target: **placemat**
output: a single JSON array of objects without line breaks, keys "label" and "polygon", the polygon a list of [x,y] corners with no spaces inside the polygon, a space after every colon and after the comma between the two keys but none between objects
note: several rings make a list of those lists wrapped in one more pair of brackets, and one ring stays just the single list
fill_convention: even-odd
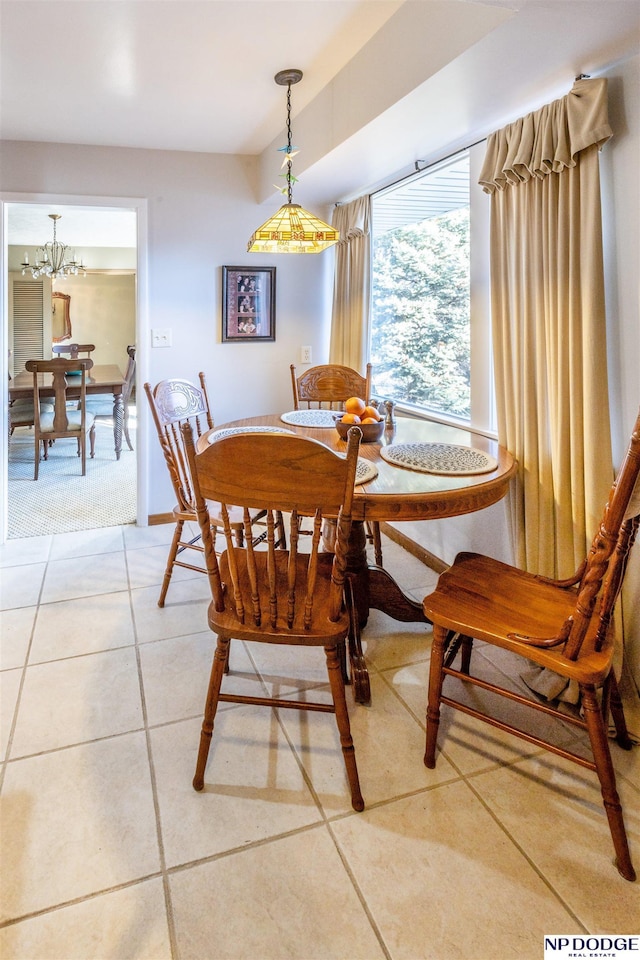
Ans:
[{"label": "placemat", "polygon": [[378,474],[378,468],[370,461],[359,457],[357,461],[356,475],[355,480],[355,485],[363,484],[375,478]]},{"label": "placemat", "polygon": [[496,469],[498,465],[497,460],[483,451],[475,448],[452,444],[436,443],[404,443],[381,447],[381,456],[391,464],[416,471],[444,475],[469,475],[490,472]]},{"label": "placemat", "polygon": [[276,426],[240,426],[238,427],[220,428],[209,435],[208,442],[212,443],[224,437],[242,433],[262,433],[293,434],[294,432],[285,428],[281,428]]},{"label": "placemat", "polygon": [[320,409],[302,409],[292,411],[282,414],[280,419],[286,423],[299,426],[325,428],[335,426],[335,417],[340,415],[339,411]]}]

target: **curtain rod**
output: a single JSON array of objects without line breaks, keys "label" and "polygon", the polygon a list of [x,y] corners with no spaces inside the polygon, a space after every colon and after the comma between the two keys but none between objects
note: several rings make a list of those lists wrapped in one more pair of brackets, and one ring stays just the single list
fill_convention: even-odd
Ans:
[{"label": "curtain rod", "polygon": [[[370,195],[373,196],[411,178],[437,164],[441,163],[486,141],[488,137],[484,137],[466,146],[461,147],[444,156],[432,162],[427,162],[419,160],[414,161],[414,171],[408,174],[380,187],[376,190],[372,191]],[[420,163],[425,163],[424,167],[419,166]]]}]

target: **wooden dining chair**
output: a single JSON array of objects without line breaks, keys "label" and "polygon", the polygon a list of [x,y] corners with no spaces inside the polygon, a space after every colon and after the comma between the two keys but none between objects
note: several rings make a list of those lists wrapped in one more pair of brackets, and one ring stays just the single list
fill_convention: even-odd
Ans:
[{"label": "wooden dining chair", "polygon": [[[354,485],[361,430],[350,430],[346,459],[313,439],[277,433],[246,433],[227,436],[196,455],[191,427],[183,428],[194,484],[196,510],[202,534],[212,599],[208,615],[209,628],[217,635],[193,787],[202,790],[218,701],[222,701],[335,713],[354,810],[364,809],[349,722],[341,660],[351,623],[357,618],[350,589],[345,590],[348,540],[351,528]],[[220,692],[232,638],[266,643],[324,647],[332,703]],[[212,539],[208,500],[221,502],[226,548],[218,560]],[[267,505],[268,536],[265,548],[255,548],[250,537],[251,510]],[[323,517],[337,518],[335,553],[321,552]],[[290,520],[289,549],[275,549],[277,512],[285,512]],[[312,518],[314,532],[308,551],[298,550],[298,517]],[[245,545],[239,546],[230,523],[229,508],[242,510],[246,530]],[[261,465],[246,482],[248,463]]]},{"label": "wooden dining chair", "polygon": [[[369,403],[371,396],[372,364],[368,362],[364,377],[352,368],[337,364],[325,364],[311,367],[298,377],[296,365],[290,364],[294,409],[327,409],[340,410],[344,409],[344,402],[351,397],[358,397]],[[378,521],[367,521],[366,526],[367,541],[373,546],[376,565],[382,566],[383,562],[380,528]]]},{"label": "wooden dining chair", "polygon": [[[173,571],[176,566],[206,574],[200,533],[189,539],[183,539],[184,525],[188,522],[197,522],[193,485],[183,439],[182,426],[188,421],[195,436],[199,437],[214,426],[209,404],[205,374],[199,372],[200,388],[183,379],[170,379],[161,381],[153,389],[149,383],[145,383],[144,387],[177,501],[173,509],[175,528],[157,606],[163,607]],[[212,504],[209,509],[214,542],[217,529],[222,528],[222,519],[219,513],[219,505]],[[232,528],[241,543],[246,533],[242,516],[238,513],[232,517]],[[197,554],[197,563],[179,558],[185,550],[190,550]],[[267,512],[261,509],[252,518],[254,524],[262,524]],[[267,537],[264,527],[260,532],[254,532],[253,537],[257,540]],[[283,545],[283,527],[279,526],[279,545]]]},{"label": "wooden dining chair", "polygon": [[[34,480],[38,480],[41,448],[43,459],[47,460],[50,443],[57,439],[74,438],[77,442],[77,452],[82,464],[82,476],[86,476],[86,438],[88,432],[90,440],[90,456],[94,458],[95,448],[95,428],[93,416],[84,410],[84,402],[86,395],[86,377],[93,364],[91,359],[68,360],[64,358],[49,360],[30,360],[26,362],[25,369],[33,374],[33,394],[35,461]],[[53,379],[53,411],[44,413],[38,380],[41,374],[51,374]],[[72,385],[76,399],[79,386],[80,409],[69,409],[76,404],[72,403],[68,393],[69,385],[67,378],[71,374],[77,374],[78,383]],[[46,402],[50,402],[50,398],[46,397]]]},{"label": "wooden dining chair", "polygon": [[[424,599],[423,610],[434,626],[429,680],[425,764],[434,768],[441,702],[592,770],[598,775],[620,874],[627,880],[635,880],[608,741],[608,719],[611,712],[618,744],[625,749],[631,748],[613,665],[614,641],[612,626],[613,609],[620,591],[631,548],[640,524],[640,412],[627,451],[588,555],[572,578],[561,582],[538,576],[475,553],[459,553],[451,567],[440,576],[436,590]],[[470,674],[473,639],[504,649],[577,684],[580,694],[582,715],[560,714],[549,703],[534,700]],[[531,733],[498,716],[480,711],[471,698],[463,703],[443,693],[443,681],[451,676],[533,710],[545,717],[553,715],[588,732],[593,761],[545,739],[542,729],[535,727]],[[459,668],[452,666],[460,653]]]},{"label": "wooden dining chair", "polygon": [[56,357],[66,356],[72,359],[77,359],[83,353],[86,357],[90,357],[91,353],[95,351],[95,345],[90,344],[66,343],[64,344],[56,344],[52,346],[52,352]]},{"label": "wooden dining chair", "polygon": [[[136,366],[136,345],[128,345],[127,350],[128,358],[122,391],[123,415],[122,430],[129,450],[134,451],[129,430],[129,405],[132,393],[135,386]],[[110,392],[103,394],[91,394],[87,396],[86,403],[87,410],[97,419],[113,419],[114,413],[114,394]]]}]

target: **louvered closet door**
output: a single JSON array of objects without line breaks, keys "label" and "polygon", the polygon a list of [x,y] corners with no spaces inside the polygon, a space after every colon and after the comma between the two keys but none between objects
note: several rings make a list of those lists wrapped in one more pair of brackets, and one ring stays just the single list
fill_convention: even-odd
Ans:
[{"label": "louvered closet door", "polygon": [[9,342],[12,353],[10,360],[10,372],[14,376],[24,370],[26,361],[30,359],[49,359],[51,355],[51,281],[44,279],[29,279],[18,274],[10,276]]}]

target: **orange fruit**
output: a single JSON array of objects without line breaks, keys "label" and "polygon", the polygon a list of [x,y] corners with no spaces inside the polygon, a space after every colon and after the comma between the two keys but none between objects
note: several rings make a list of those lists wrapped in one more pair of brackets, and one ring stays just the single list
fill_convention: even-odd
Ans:
[{"label": "orange fruit", "polygon": [[374,424],[380,422],[380,417],[376,418],[369,416],[368,417],[364,417],[361,419],[361,423],[364,424]]},{"label": "orange fruit", "polygon": [[360,418],[366,408],[366,404],[360,397],[350,397],[345,402],[345,411],[350,414],[355,414]]},{"label": "orange fruit", "polygon": [[365,418],[371,419],[375,421],[379,421],[382,419],[378,411],[375,407],[371,406],[366,406],[361,416],[364,422]]},{"label": "orange fruit", "polygon": [[353,413],[346,413],[341,417],[341,422],[351,424],[358,424],[362,421],[359,416]]}]

